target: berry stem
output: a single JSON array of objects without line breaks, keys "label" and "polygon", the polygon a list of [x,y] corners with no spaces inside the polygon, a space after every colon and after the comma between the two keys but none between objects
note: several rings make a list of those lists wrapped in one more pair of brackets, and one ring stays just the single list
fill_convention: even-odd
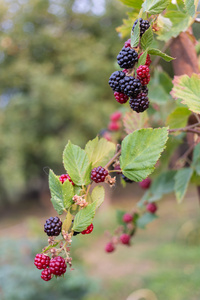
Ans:
[{"label": "berry stem", "polygon": [[122,173],[122,171],[120,170],[110,170],[107,172],[112,173],[117,172]]},{"label": "berry stem", "polygon": [[106,170],[109,166],[113,165],[112,164],[115,160],[117,158],[121,155],[121,148],[111,159],[104,167]]}]

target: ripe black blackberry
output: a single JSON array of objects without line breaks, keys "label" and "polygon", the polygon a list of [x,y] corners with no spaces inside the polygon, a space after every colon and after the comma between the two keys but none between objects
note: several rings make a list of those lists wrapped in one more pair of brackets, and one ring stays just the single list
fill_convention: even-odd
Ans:
[{"label": "ripe black blackberry", "polygon": [[123,174],[121,174],[122,179],[126,182],[128,183],[132,183],[133,181],[128,178]]},{"label": "ripe black blackberry", "polygon": [[141,88],[142,93],[146,93],[144,94],[148,95],[148,89],[146,85],[142,86],[142,90]]},{"label": "ripe black blackberry", "polygon": [[[141,18],[139,19],[140,25],[140,38],[144,33],[150,26],[149,22],[147,21],[149,20],[144,20]],[[134,29],[138,21],[138,18],[134,23],[133,28],[132,26],[132,31],[134,31]]]},{"label": "ripe black blackberry", "polygon": [[47,219],[45,224],[44,227],[44,233],[45,231],[48,236],[58,236],[60,234],[62,226],[62,221],[57,217],[52,217],[48,219]]},{"label": "ripe black blackberry", "polygon": [[141,91],[142,86],[140,80],[135,78],[131,76],[126,76],[122,79],[121,79],[119,83],[122,91],[125,94],[130,97],[136,97]]},{"label": "ripe black blackberry", "polygon": [[118,63],[121,68],[129,69],[134,67],[135,64],[138,60],[138,54],[135,50],[128,47],[127,48],[123,47],[121,51],[119,53],[117,57],[117,59]]},{"label": "ripe black blackberry", "polygon": [[96,183],[103,182],[104,182],[107,175],[108,175],[108,171],[102,167],[100,166],[97,167],[93,169],[92,168],[91,175],[91,180],[95,181]]},{"label": "ripe black blackberry", "polygon": [[120,81],[121,80],[126,76],[124,72],[122,71],[116,71],[113,73],[112,74],[109,79],[109,83],[110,87],[114,90],[112,91],[121,92],[121,87],[119,83]]},{"label": "ripe black blackberry", "polygon": [[129,104],[130,104],[131,109],[137,112],[137,113],[144,112],[149,106],[149,101],[147,95],[145,93],[141,93],[135,98],[130,98]]}]

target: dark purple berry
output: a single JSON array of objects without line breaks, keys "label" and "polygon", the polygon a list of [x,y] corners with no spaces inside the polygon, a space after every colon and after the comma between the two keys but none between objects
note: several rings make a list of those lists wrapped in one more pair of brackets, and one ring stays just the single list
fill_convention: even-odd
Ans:
[{"label": "dark purple berry", "polygon": [[[141,18],[139,19],[140,25],[140,38],[144,33],[150,26],[149,22],[147,21],[149,20],[144,20]],[[138,21],[138,18],[134,23],[133,28],[132,26],[132,31],[134,31],[134,29]]]},{"label": "dark purple berry", "polygon": [[130,104],[131,109],[137,112],[138,113],[144,112],[149,106],[149,101],[147,95],[145,93],[141,93],[135,98],[130,98],[129,104]]},{"label": "dark purple berry", "polygon": [[119,53],[117,57],[117,59],[118,63],[121,68],[129,69],[134,67],[135,64],[138,60],[138,53],[133,49],[129,47],[125,48],[124,46],[121,51]]},{"label": "dark purple berry", "polygon": [[109,79],[109,83],[110,87],[114,90],[112,91],[121,92],[121,87],[119,83],[121,79],[122,80],[125,76],[125,73],[122,71],[116,71],[113,73],[112,74]]},{"label": "dark purple berry", "polygon": [[62,221],[57,217],[52,217],[48,219],[47,219],[45,224],[44,227],[44,233],[45,231],[48,236],[58,236],[60,234],[62,226]]},{"label": "dark purple berry", "polygon": [[121,174],[122,179],[126,182],[128,183],[132,183],[133,181],[128,178],[123,174]]},{"label": "dark purple berry", "polygon": [[100,166],[96,167],[98,168],[94,168],[91,172],[91,180],[95,181],[96,183],[103,182],[104,182],[107,175],[108,175],[108,171],[102,167]]}]

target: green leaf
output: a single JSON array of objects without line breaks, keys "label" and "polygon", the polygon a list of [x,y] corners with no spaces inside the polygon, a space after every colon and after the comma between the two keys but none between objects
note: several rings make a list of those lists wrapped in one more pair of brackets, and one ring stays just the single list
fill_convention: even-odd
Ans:
[{"label": "green leaf", "polygon": [[135,27],[133,32],[133,30],[131,30],[131,47],[135,47],[139,44],[140,36],[140,28],[139,24],[140,24],[138,21]]},{"label": "green leaf", "polygon": [[59,179],[54,173],[52,170],[50,170],[49,175],[49,186],[51,194],[51,201],[56,211],[61,215],[65,209],[69,208],[69,206],[73,203],[72,198],[74,194],[74,191],[73,186],[68,180],[66,181],[62,184]]},{"label": "green leaf", "polygon": [[194,17],[195,13],[195,7],[194,0],[184,0],[185,7],[188,14],[192,17]]},{"label": "green leaf", "polygon": [[[151,185],[150,190],[151,193],[155,195],[161,195],[161,197],[166,194],[168,194],[174,191],[175,179],[176,171],[174,170],[169,170],[162,173],[155,179]],[[150,201],[148,202],[152,202],[154,201]]]},{"label": "green leaf", "polygon": [[141,65],[145,65],[148,52],[148,48],[147,48],[140,57],[138,63],[139,67]]},{"label": "green leaf", "polygon": [[114,143],[110,142],[103,138],[99,139],[97,136],[96,138],[90,141],[86,144],[85,151],[87,154],[89,158],[89,160],[92,164],[92,168],[99,166],[104,166],[114,155],[116,151],[116,147]]},{"label": "green leaf", "polygon": [[169,19],[172,25],[170,31],[167,26],[161,29],[163,30],[157,32],[158,34],[158,40],[161,40],[166,42],[173,37],[175,38],[176,37],[182,32],[186,30],[189,26],[191,22],[191,17],[185,13],[180,11],[170,11],[165,14],[165,18]]},{"label": "green leaf", "polygon": [[123,217],[126,212],[127,211],[117,210],[116,213],[117,222],[119,225],[123,225],[124,227],[125,224],[123,220]]},{"label": "green leaf", "polygon": [[170,113],[167,119],[167,125],[169,125],[170,129],[181,128],[186,126],[188,118],[191,113],[188,109],[189,108],[183,107],[178,107],[171,113]]},{"label": "green leaf", "polygon": [[148,50],[148,54],[159,56],[165,60],[165,61],[169,62],[174,59],[174,58],[162,52],[158,49],[151,48],[149,49]]},{"label": "green leaf", "polygon": [[127,134],[129,134],[133,132],[138,129],[143,129],[141,128],[149,127],[148,124],[148,115],[146,111],[144,112],[139,114],[133,111],[129,112],[126,112],[123,118],[123,122],[124,128]]},{"label": "green leaf", "polygon": [[189,183],[192,175],[193,174],[193,170],[190,168],[183,168],[179,170],[178,170],[176,175],[175,178],[175,192],[176,198],[179,204],[180,203],[181,203],[184,197]]},{"label": "green leaf", "polygon": [[146,0],[143,4],[142,6],[144,10],[144,12],[147,12],[152,15],[155,14],[159,14],[164,10],[165,10],[170,3],[170,0]]},{"label": "green leaf", "polygon": [[79,186],[84,185],[86,185],[90,183],[91,163],[90,164],[89,158],[86,152],[79,147],[75,145],[74,145],[69,141],[63,152],[63,160],[64,166],[71,178],[74,183]]},{"label": "green leaf", "polygon": [[140,9],[142,5],[143,1],[144,0],[118,0],[121,2],[126,5],[135,9]]},{"label": "green leaf", "polygon": [[93,202],[96,202],[96,209],[100,207],[100,206],[103,202],[105,197],[105,190],[103,186],[96,186],[93,190],[91,195]]},{"label": "green leaf", "polygon": [[192,166],[193,166],[198,176],[199,174],[200,176],[200,143],[196,145],[194,149],[193,156]]},{"label": "green leaf", "polygon": [[159,218],[154,214],[150,213],[146,212],[148,213],[145,213],[140,217],[137,219],[136,223],[138,227],[144,229],[146,226],[147,225],[153,221],[157,218]]},{"label": "green leaf", "polygon": [[82,209],[77,213],[75,217],[74,222],[72,229],[74,231],[80,232],[84,230],[91,224],[95,214],[96,206],[97,205],[96,201],[91,204],[90,204],[86,207]]},{"label": "green leaf", "polygon": [[62,226],[62,230],[67,231],[65,232],[69,231],[72,226],[73,214],[72,216],[68,210],[68,212],[66,218],[63,223]]},{"label": "green leaf", "polygon": [[141,45],[142,49],[146,50],[149,46],[150,47],[153,41],[153,32],[151,26],[148,30],[147,29],[143,35],[142,34],[141,41]]},{"label": "green leaf", "polygon": [[186,104],[191,111],[196,113],[200,113],[200,75],[198,74],[194,74],[190,77],[186,75],[180,76],[175,76],[173,82],[174,86],[171,92],[172,97],[175,98],[179,98],[181,99],[183,104]]},{"label": "green leaf", "polygon": [[165,147],[166,142],[168,137],[168,129],[165,127],[161,128],[153,129],[150,128],[138,130],[128,135],[123,139],[122,144],[122,153],[120,157],[120,164],[123,174],[130,179],[137,182],[141,181],[154,171],[154,166],[161,154]]}]

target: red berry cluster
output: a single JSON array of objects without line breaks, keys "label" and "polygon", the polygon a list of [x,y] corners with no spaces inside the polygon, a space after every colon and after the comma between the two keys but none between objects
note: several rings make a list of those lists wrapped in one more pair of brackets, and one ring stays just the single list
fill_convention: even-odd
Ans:
[{"label": "red berry cluster", "polygon": [[137,70],[136,73],[137,71],[137,77],[140,81],[143,86],[147,85],[149,83],[150,79],[149,69],[148,66],[144,65],[140,65]]},{"label": "red berry cluster", "polygon": [[59,179],[62,184],[67,180],[69,180],[72,184],[73,186],[74,184],[74,183],[71,178],[68,174],[62,174],[59,178]]},{"label": "red berry cluster", "polygon": [[42,254],[36,254],[35,260],[34,263],[37,268],[41,270],[41,269],[45,269],[41,272],[41,278],[46,281],[48,281],[52,279],[53,275],[60,276],[66,272],[67,265],[66,264],[65,259],[60,256],[50,259],[50,257],[46,255]]},{"label": "red berry cluster", "polygon": [[93,230],[94,227],[93,224],[90,224],[87,228],[87,229],[81,232],[83,235],[86,234],[90,234]]},{"label": "red berry cluster", "polygon": [[117,111],[115,112],[114,113],[110,115],[110,121],[108,125],[108,129],[111,131],[118,131],[121,127],[121,123],[120,121],[122,116],[121,112]]},{"label": "red berry cluster", "polygon": [[91,180],[92,180],[97,183],[102,182],[104,182],[107,175],[108,175],[108,171],[102,167],[100,166],[99,166],[95,168],[91,171]]},{"label": "red berry cluster", "polygon": [[151,185],[151,180],[148,176],[147,178],[143,180],[140,182],[139,181],[139,186],[143,189],[149,189],[149,188]]},{"label": "red berry cluster", "polygon": [[152,202],[153,203],[148,203],[146,206],[146,210],[151,213],[154,214],[157,210],[157,205],[156,204]]}]

